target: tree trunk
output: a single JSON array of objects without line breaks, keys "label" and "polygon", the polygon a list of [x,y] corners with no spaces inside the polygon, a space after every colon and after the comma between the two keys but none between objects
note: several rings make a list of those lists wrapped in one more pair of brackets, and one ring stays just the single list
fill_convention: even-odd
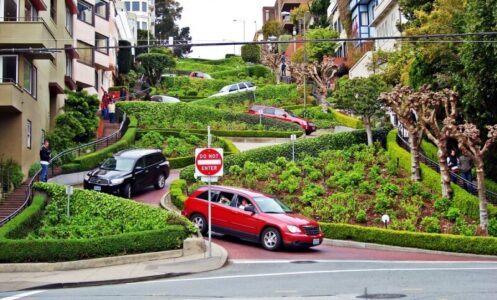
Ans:
[{"label": "tree trunk", "polygon": [[411,157],[411,180],[417,182],[421,180],[420,171],[419,155],[420,141],[420,135],[412,132],[409,135],[409,141]]},{"label": "tree trunk", "polygon": [[450,177],[449,168],[447,162],[447,156],[446,151],[442,151],[441,148],[446,149],[446,143],[442,143],[444,144],[439,145],[438,154],[438,158],[439,162],[441,179],[442,193],[442,197],[450,199],[452,198],[452,189],[450,185]]},{"label": "tree trunk", "polygon": [[477,185],[479,201],[480,217],[480,230],[486,235],[488,235],[488,215],[487,206],[486,189],[484,184],[485,180],[484,169],[482,160],[478,161],[475,161],[477,178]]},{"label": "tree trunk", "polygon": [[369,146],[372,146],[373,144],[373,139],[371,125],[371,121],[369,117],[365,116],[363,116],[363,120],[365,127],[367,135],[367,141]]}]

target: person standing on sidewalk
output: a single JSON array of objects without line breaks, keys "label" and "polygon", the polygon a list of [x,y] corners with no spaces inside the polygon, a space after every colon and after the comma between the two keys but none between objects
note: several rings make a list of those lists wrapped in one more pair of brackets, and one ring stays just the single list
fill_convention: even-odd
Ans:
[{"label": "person standing on sidewalk", "polygon": [[111,100],[108,106],[109,119],[110,123],[114,123],[115,117],[115,104],[113,100]]},{"label": "person standing on sidewalk", "polygon": [[49,149],[49,144],[48,140],[44,140],[44,142],[40,151],[40,160],[41,168],[40,181],[45,182],[47,182],[48,178],[48,168],[50,160],[50,155],[51,151]]},{"label": "person standing on sidewalk", "polygon": [[[472,177],[471,170],[473,166],[473,163],[470,157],[467,156],[463,153],[459,158],[459,169],[461,170],[463,178],[471,183],[472,183]],[[473,191],[473,189],[471,185],[467,185],[465,181],[464,186],[464,188],[470,192],[471,194]]]},{"label": "person standing on sidewalk", "polygon": [[[453,148],[450,152],[450,154],[447,158],[447,163],[449,168],[452,173],[458,173],[459,169],[459,161],[456,155],[456,152]],[[450,175],[452,182],[457,183],[457,178],[452,174],[450,174]]]}]

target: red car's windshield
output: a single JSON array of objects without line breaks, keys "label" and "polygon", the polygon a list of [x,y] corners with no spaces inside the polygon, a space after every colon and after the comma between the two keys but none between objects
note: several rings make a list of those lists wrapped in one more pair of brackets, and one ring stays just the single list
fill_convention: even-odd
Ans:
[{"label": "red car's windshield", "polygon": [[254,197],[254,199],[261,211],[265,213],[291,213],[292,211],[291,209],[281,202],[279,200],[271,198],[265,197]]}]

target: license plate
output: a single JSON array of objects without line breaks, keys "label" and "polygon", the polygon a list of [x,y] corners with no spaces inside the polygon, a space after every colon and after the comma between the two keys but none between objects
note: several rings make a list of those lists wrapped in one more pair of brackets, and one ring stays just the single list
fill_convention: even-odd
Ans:
[{"label": "license plate", "polygon": [[92,188],[96,191],[101,191],[101,186],[95,186]]},{"label": "license plate", "polygon": [[319,245],[320,244],[320,240],[318,239],[313,239],[313,245]]}]

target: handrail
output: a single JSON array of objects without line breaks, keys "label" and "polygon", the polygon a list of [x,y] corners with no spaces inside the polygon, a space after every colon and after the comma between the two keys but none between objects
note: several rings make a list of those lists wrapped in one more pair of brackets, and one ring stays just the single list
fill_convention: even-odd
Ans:
[{"label": "handrail", "polygon": [[[468,192],[474,195],[477,195],[477,185],[467,180],[463,177],[456,173],[449,171],[451,177],[456,178],[455,183],[464,189]],[[437,172],[440,172],[440,168],[439,164],[431,159],[421,152],[419,152],[420,160],[424,163],[429,167]],[[408,142],[401,136],[400,131],[400,127],[397,136],[397,143],[408,151],[410,151],[410,147]],[[488,201],[494,204],[497,204],[497,193],[492,191],[486,190],[486,196]]]},{"label": "handrail", "polygon": [[[95,147],[100,144],[107,143],[108,146],[108,140],[114,139],[121,138],[127,130],[127,127],[129,123],[129,117],[128,119],[125,112],[123,115],[123,119],[118,130],[117,130],[110,135],[106,137],[90,142],[86,144],[80,145],[67,150],[63,151],[50,160],[49,164],[52,168],[52,175],[53,173],[53,165],[56,161],[77,151],[80,155],[82,149],[89,147]],[[33,195],[33,186],[35,182],[39,180],[39,176],[41,172],[41,169],[39,169],[30,180],[26,192],[25,200],[21,206],[8,216],[2,220],[0,220],[0,226],[2,226],[7,222],[13,218],[18,214],[31,203]]]}]

